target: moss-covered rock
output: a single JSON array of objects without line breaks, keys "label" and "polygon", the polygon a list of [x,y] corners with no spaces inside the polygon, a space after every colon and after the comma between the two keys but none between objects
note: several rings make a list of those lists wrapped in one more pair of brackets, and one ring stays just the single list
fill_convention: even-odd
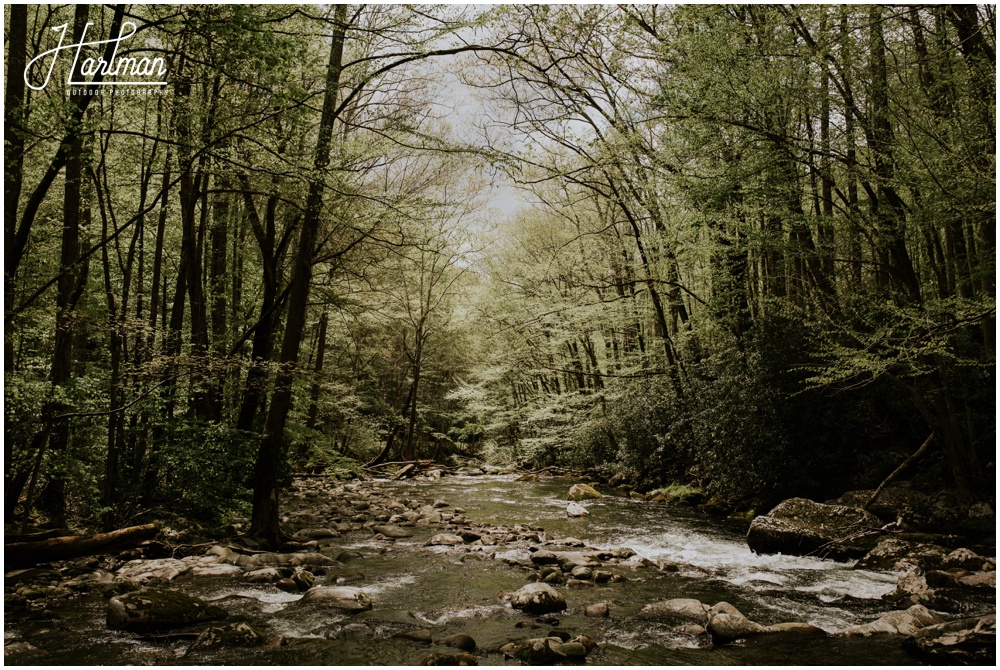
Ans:
[{"label": "moss-covered rock", "polygon": [[860,558],[870,551],[878,542],[878,532],[881,524],[877,518],[860,508],[837,505],[828,505],[801,498],[792,498],[782,502],[766,515],[754,519],[747,534],[747,543],[753,551],[760,554],[814,555],[835,559]]},{"label": "moss-covered rock", "polygon": [[571,501],[576,501],[588,499],[596,499],[601,498],[604,496],[591,486],[586,484],[575,484],[568,490],[567,499]]}]

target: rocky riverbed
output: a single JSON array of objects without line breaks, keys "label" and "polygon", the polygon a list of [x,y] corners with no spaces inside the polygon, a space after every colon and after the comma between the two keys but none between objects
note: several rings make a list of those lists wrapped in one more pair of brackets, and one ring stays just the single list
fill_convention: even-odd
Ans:
[{"label": "rocky riverbed", "polygon": [[[91,557],[9,572],[5,576],[5,661],[10,664],[580,664],[827,664],[947,662],[989,662],[995,651],[995,563],[967,549],[929,549],[927,545],[885,538],[861,560],[862,572],[840,563],[825,582],[801,581],[803,572],[821,573],[829,564],[812,559],[754,564],[749,577],[704,560],[705,550],[692,536],[659,532],[663,551],[642,536],[674,513],[667,505],[569,491],[573,481],[520,482],[511,477],[439,477],[438,472],[423,481],[400,483],[380,481],[337,482],[321,477],[297,479],[285,502],[285,525],[293,538],[277,551],[268,551],[235,533],[225,539],[198,536],[198,531],[162,531],[162,540],[118,556]],[[725,540],[704,546],[733,553],[738,530],[728,528]],[[863,587],[837,586],[857,575]]]}]

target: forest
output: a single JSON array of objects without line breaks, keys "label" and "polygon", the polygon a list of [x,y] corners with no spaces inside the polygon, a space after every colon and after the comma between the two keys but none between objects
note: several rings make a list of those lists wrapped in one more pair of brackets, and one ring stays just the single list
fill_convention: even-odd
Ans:
[{"label": "forest", "polygon": [[721,509],[765,510],[791,495],[823,500],[877,485],[906,461],[903,478],[925,491],[949,490],[961,507],[995,502],[995,341],[996,93],[994,5],[9,5],[5,8],[4,267],[5,522],[8,528],[73,527],[107,531],[174,514],[213,521],[245,516],[247,536],[280,542],[283,495],[293,472],[351,478],[380,463],[467,460],[534,469],[555,466],[643,493],[672,484],[696,487]]}]

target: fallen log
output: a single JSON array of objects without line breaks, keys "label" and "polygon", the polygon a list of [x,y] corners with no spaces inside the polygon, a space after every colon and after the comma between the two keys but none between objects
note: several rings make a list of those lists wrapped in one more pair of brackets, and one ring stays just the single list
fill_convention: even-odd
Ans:
[{"label": "fallen log", "polygon": [[18,542],[5,544],[5,564],[7,569],[27,567],[42,563],[114,551],[135,546],[144,541],[154,538],[159,530],[154,523],[120,529],[106,533],[78,536],[65,536],[30,542]]},{"label": "fallen log", "polygon": [[418,467],[415,463],[411,463],[406,465],[390,477],[391,480],[399,480],[414,475]]}]

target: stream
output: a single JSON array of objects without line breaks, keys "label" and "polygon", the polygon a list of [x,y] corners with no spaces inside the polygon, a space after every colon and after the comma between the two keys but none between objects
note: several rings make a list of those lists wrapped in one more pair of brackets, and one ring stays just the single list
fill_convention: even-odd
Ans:
[{"label": "stream", "polygon": [[[917,663],[901,649],[899,636],[846,638],[776,633],[715,647],[705,637],[681,634],[640,611],[648,604],[673,598],[694,598],[710,605],[726,600],[758,623],[806,622],[830,632],[872,620],[893,609],[879,598],[895,588],[896,575],[851,569],[852,564],[797,557],[752,554],[744,539],[747,524],[708,518],[693,509],[611,495],[583,502],[590,516],[567,518],[566,493],[572,482],[565,479],[517,480],[513,475],[448,476],[438,480],[376,481],[363,486],[398,500],[448,501],[451,509],[461,508],[472,527],[508,527],[512,539],[492,546],[423,546],[442,527],[418,524],[407,528],[414,537],[392,541],[374,537],[370,528],[344,533],[321,544],[322,553],[356,555],[340,569],[317,570],[317,585],[330,585],[338,575],[364,590],[374,603],[374,609],[351,616],[289,606],[302,597],[264,584],[248,584],[237,578],[181,576],[167,585],[220,605],[236,620],[244,620],[281,644],[191,650],[191,635],[144,636],[110,631],[105,627],[106,597],[93,593],[47,601],[44,610],[6,612],[5,638],[30,642],[42,654],[7,659],[8,663],[61,665],[132,664],[420,665],[431,652],[448,653],[457,650],[392,636],[402,630],[431,629],[435,640],[458,632],[476,640],[479,665],[518,664],[498,651],[502,645],[513,640],[547,636],[553,629],[587,635],[600,644],[585,660],[592,665],[912,665]],[[625,581],[557,589],[565,596],[569,609],[550,617],[533,617],[511,608],[502,596],[533,581],[529,548],[563,542],[569,537],[601,550],[628,548],[637,554],[605,566]],[[584,607],[599,602],[611,603],[608,618],[586,617]]]}]

